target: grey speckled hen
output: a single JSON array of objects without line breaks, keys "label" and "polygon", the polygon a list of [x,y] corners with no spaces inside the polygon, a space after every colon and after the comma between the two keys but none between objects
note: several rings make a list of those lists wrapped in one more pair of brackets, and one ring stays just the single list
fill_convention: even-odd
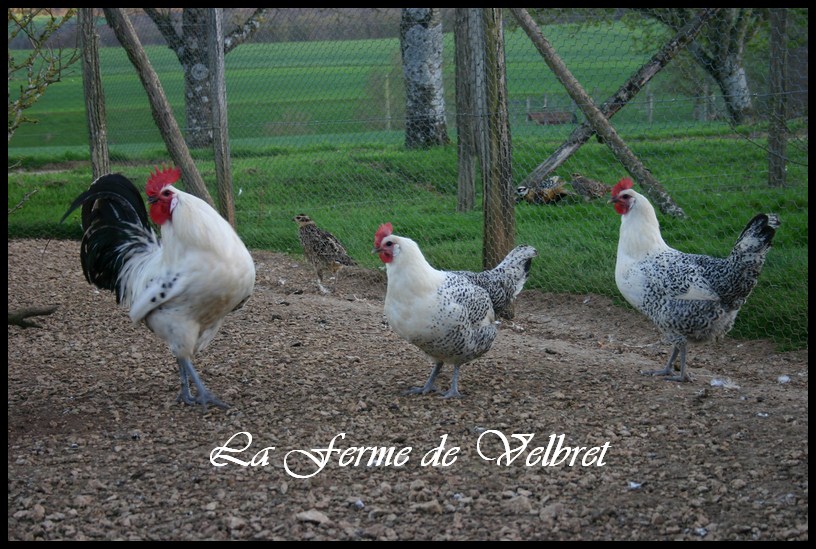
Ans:
[{"label": "grey speckled hen", "polygon": [[[645,197],[632,189],[633,182],[626,177],[613,188],[611,201],[621,216],[621,223],[615,275],[618,288],[628,302],[652,321],[672,347],[666,366],[660,370],[641,372],[647,375],[663,375],[674,381],[686,381],[686,357],[687,343],[712,341],[725,336],[733,327],[737,314],[755,287],[777,228],[781,224],[775,214],[758,214],[749,222],[738,238],[730,254],[724,258],[681,252],[668,246],[663,240],[654,208]],[[680,374],[674,377],[673,362],[680,355]]]},{"label": "grey speckled hen", "polygon": [[[497,335],[493,299],[490,295],[495,295],[501,307],[506,307],[519,292],[529,272],[529,264],[535,251],[529,247],[519,247],[513,257],[507,259],[491,274],[467,273],[437,270],[428,263],[417,244],[409,238],[392,234],[391,223],[380,226],[375,236],[374,250],[386,265],[388,281],[384,306],[384,313],[391,328],[400,336],[426,353],[435,365],[425,385],[412,389],[407,392],[426,394],[436,389],[434,383],[444,363],[452,364],[454,368],[450,388],[443,396],[447,397],[461,397],[458,388],[459,370],[462,365],[481,356],[490,349]],[[511,277],[519,276],[508,286],[505,282],[511,272]]]}]

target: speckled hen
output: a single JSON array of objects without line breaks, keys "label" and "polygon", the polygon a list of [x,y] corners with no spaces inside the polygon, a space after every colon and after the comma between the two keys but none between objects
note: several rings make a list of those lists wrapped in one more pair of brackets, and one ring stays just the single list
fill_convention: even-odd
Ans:
[{"label": "speckled hen", "polygon": [[[392,234],[392,225],[387,223],[380,226],[375,235],[374,251],[386,265],[387,283],[384,312],[390,326],[397,334],[426,353],[435,364],[424,386],[411,389],[407,392],[426,394],[436,389],[434,382],[444,364],[453,364],[453,373],[450,387],[443,397],[461,397],[458,387],[459,372],[462,365],[481,356],[490,349],[497,335],[497,326],[491,293],[473,280],[472,273],[437,270],[428,263],[416,242],[409,238]],[[525,248],[517,254],[523,259],[508,262],[521,264],[519,269],[505,265],[493,278],[487,276],[496,295],[506,300],[502,278],[511,270],[525,279],[529,269],[529,249]],[[511,292],[515,298],[518,285],[514,285]]]},{"label": "speckled hen", "polygon": [[[150,330],[167,343],[178,364],[181,386],[178,400],[190,405],[199,404],[205,411],[208,403],[224,408],[229,407],[207,390],[192,363],[193,357],[209,345],[219,330],[227,314],[243,306],[253,292],[255,281],[255,267],[251,255],[231,225],[206,202],[172,186],[180,177],[180,169],[170,168],[152,173],[147,181],[146,190],[151,219],[162,228],[160,241],[148,221],[148,215],[141,195],[131,181],[120,174],[108,174],[100,177],[72,203],[63,220],[81,205],[83,234],[80,256],[83,271],[88,282],[100,288],[115,291],[117,302],[129,309],[129,315],[134,324],[143,321]],[[197,395],[190,394],[190,381],[196,386]]]},{"label": "speckled hen", "polygon": [[[628,302],[652,321],[673,348],[664,369],[640,372],[646,375],[660,375],[674,381],[686,381],[686,359],[687,343],[712,341],[722,337],[731,330],[740,309],[746,301],[756,284],[780,221],[775,214],[760,214],[751,219],[738,238],[730,254],[724,258],[682,252],[668,246],[663,240],[654,208],[645,197],[632,189],[633,181],[625,177],[612,190],[612,202],[621,219],[615,274],[617,287]],[[680,374],[674,377],[674,361],[680,356]]]},{"label": "speckled hen", "polygon": [[338,272],[345,266],[356,266],[355,262],[349,255],[339,239],[327,231],[317,226],[311,218],[305,214],[301,213],[292,218],[299,226],[299,239],[306,257],[314,268],[317,278],[317,285],[322,293],[330,293],[329,289],[324,286],[324,276],[329,273],[336,277]]}]

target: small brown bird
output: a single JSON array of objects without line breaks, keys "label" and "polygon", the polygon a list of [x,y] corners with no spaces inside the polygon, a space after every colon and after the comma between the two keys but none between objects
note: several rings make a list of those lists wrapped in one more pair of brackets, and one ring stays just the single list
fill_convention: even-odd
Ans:
[{"label": "small brown bird", "polygon": [[572,174],[572,179],[571,183],[575,191],[587,201],[597,198],[603,198],[611,193],[611,189],[612,187],[601,182],[589,179],[576,172]]},{"label": "small brown bird", "polygon": [[516,188],[516,203],[524,201],[533,204],[549,204],[557,202],[566,197],[574,195],[573,193],[564,188],[564,182],[559,176],[555,175],[546,179],[534,187],[520,186]]},{"label": "small brown bird", "polygon": [[349,256],[341,242],[332,234],[318,227],[310,217],[302,213],[295,216],[292,220],[299,224],[299,239],[306,257],[310,262],[315,270],[318,287],[322,293],[331,293],[323,284],[323,278],[326,272],[331,272],[331,278],[335,277],[336,273],[344,266],[355,266],[356,262]]}]

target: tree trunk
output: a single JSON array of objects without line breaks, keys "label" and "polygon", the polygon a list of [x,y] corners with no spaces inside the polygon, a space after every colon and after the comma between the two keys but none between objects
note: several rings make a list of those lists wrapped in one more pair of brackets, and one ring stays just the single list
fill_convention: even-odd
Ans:
[{"label": "tree trunk", "polygon": [[403,8],[400,27],[400,38],[406,94],[406,132],[405,144],[406,148],[423,148],[449,143],[445,114],[444,89],[442,75],[442,61],[443,39],[440,8]]},{"label": "tree trunk", "polygon": [[477,149],[477,142],[483,122],[484,107],[477,99],[485,94],[476,91],[484,88],[484,34],[481,8],[455,8],[455,19],[456,91],[458,166],[457,212],[471,211],[475,207]]},{"label": "tree trunk", "polygon": [[210,28],[207,22],[207,8],[184,8],[182,18],[182,37],[184,44],[183,51],[178,55],[184,72],[186,129],[186,142],[190,148],[204,148],[211,146],[213,138],[212,125],[211,93],[212,87],[210,62],[208,48]]},{"label": "tree trunk", "polygon": [[226,91],[224,53],[224,37],[222,29],[223,8],[208,8],[207,22],[209,41],[208,46],[212,72],[211,78],[212,86],[212,118],[214,158],[219,202],[218,206],[220,215],[229,222],[231,226],[235,227],[235,215],[229,139]]},{"label": "tree trunk", "polygon": [[485,49],[485,65],[492,68],[493,72],[486,75],[487,125],[486,140],[481,166],[484,182],[484,220],[483,263],[484,269],[491,269],[497,265],[515,245],[515,195],[512,176],[512,166],[511,143],[507,97],[506,72],[504,41],[502,25],[502,8],[482,8],[484,23]]},{"label": "tree trunk", "polygon": [[632,176],[641,184],[646,192],[663,213],[679,217],[685,217],[685,212],[676,204],[668,193],[631,151],[572,74],[543,35],[525,8],[510,8],[520,25],[528,35],[550,68],[565,88],[569,95],[582,111],[595,131]]},{"label": "tree trunk", "polygon": [[[600,106],[600,111],[607,119],[611,119],[625,105],[684,48],[697,36],[703,26],[720,8],[704,8],[671,39],[646,63],[637,71],[608,99]],[[590,122],[584,122],[572,131],[566,141],[528,175],[521,184],[530,187],[538,186],[595,134]]]},{"label": "tree trunk", "polygon": [[[752,100],[743,63],[744,47],[756,32],[764,18],[765,8],[720,8],[717,17],[687,49],[697,64],[713,78],[722,92],[729,118],[732,124],[741,124],[753,111]],[[632,8],[642,12],[659,22],[675,30],[684,25],[691,16],[692,8]]]},{"label": "tree trunk", "polygon": [[94,14],[95,8],[79,8],[78,17],[82,53],[83,85],[85,96],[86,115],[88,123],[90,153],[94,180],[110,172],[110,167],[106,121],[105,98],[101,80],[98,43],[99,39],[95,29],[96,20]]},{"label": "tree trunk", "polygon": [[129,19],[121,8],[103,8],[108,22],[136,70],[147,93],[153,116],[173,161],[181,170],[183,178],[188,190],[212,206],[213,202],[205,184],[193,161],[156,73],[149,61]]},{"label": "tree trunk", "polygon": [[753,110],[751,95],[746,76],[746,71],[732,53],[727,57],[717,71],[716,80],[722,92],[728,112],[729,118],[733,124],[742,124]]},{"label": "tree trunk", "polygon": [[[160,10],[156,8],[143,8],[145,12],[157,26],[168,46],[176,55],[183,69],[185,89],[186,142],[190,148],[204,148],[213,144],[213,135],[211,99],[211,69],[208,45],[210,31],[207,25],[207,8],[183,8],[181,32],[177,32],[173,24],[169,10]],[[250,17],[229,35],[223,36],[223,44],[224,54],[250,39],[262,24],[269,8],[256,8]]]}]

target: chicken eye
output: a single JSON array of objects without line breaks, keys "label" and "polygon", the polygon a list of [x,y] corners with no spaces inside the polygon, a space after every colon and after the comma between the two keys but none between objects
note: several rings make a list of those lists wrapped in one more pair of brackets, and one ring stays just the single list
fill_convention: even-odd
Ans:
[{"label": "chicken eye", "polygon": [[171,193],[169,190],[164,190],[162,193],[163,196],[168,197],[172,194]]}]

